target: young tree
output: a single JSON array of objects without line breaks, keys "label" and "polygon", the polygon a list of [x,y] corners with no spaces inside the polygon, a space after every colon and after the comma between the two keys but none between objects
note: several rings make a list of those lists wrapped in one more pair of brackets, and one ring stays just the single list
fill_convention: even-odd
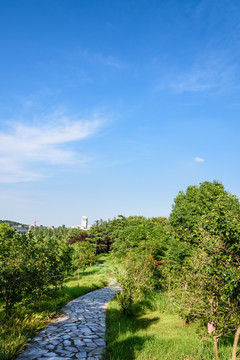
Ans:
[{"label": "young tree", "polygon": [[216,357],[218,360],[218,355],[217,346],[219,339],[223,336],[236,331],[240,324],[240,269],[239,265],[240,245],[238,243],[238,252],[235,245],[234,250],[224,242],[220,236],[213,236],[203,232],[201,241],[198,247],[194,249],[191,256],[185,264],[178,279],[179,285],[178,289],[175,293],[181,316],[188,321],[199,320],[207,329],[207,324],[211,325],[209,331],[213,337]]},{"label": "young tree", "polygon": [[175,285],[175,295],[178,299],[180,310],[186,320],[201,319],[205,324],[209,323],[209,330],[213,336],[217,358],[218,358],[217,347],[218,340],[222,336],[234,331],[239,327],[240,323],[239,311],[240,291],[240,204],[238,199],[224,189],[223,185],[216,181],[212,183],[206,181],[198,186],[189,186],[185,192],[180,192],[176,198],[170,218],[170,222],[176,232],[176,238],[181,243],[190,245],[191,249],[182,263],[181,273]]},{"label": "young tree", "polygon": [[153,290],[153,280],[154,264],[151,257],[146,254],[136,252],[132,251],[127,257],[123,264],[123,268],[119,270],[118,277],[118,281],[122,290],[117,294],[118,303],[120,303],[122,310],[124,314],[131,314],[131,305],[135,302],[142,299],[143,296]]},{"label": "young tree", "polygon": [[78,241],[72,244],[74,249],[73,256],[73,263],[76,268],[77,268],[78,272],[78,282],[79,284],[80,270],[84,271],[87,265],[92,265],[97,260],[95,246],[88,241]]}]

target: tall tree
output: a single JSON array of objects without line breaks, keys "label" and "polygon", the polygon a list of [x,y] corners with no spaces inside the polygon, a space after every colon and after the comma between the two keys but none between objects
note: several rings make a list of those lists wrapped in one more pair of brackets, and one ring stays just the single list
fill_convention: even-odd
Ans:
[{"label": "tall tree", "polygon": [[197,186],[189,186],[185,193],[181,190],[175,199],[172,211],[170,215],[169,220],[180,240],[188,241],[193,244],[198,242],[201,229],[208,231],[211,235],[221,235],[231,242],[235,242],[239,238],[240,232],[240,204],[237,197],[227,192],[222,184],[216,181],[211,183],[206,181]]},{"label": "tall tree", "polygon": [[217,344],[219,337],[240,328],[240,318],[239,313],[240,305],[240,204],[237,197],[227,192],[218,181],[202,183],[198,186],[189,186],[185,193],[181,191],[176,198],[170,218],[170,222],[176,232],[176,242],[191,245],[191,250],[187,255],[182,263],[182,268],[175,285],[175,295],[179,302],[179,307],[182,314],[187,320],[201,319],[205,324],[209,323],[209,332],[213,334],[216,355],[218,359]]}]

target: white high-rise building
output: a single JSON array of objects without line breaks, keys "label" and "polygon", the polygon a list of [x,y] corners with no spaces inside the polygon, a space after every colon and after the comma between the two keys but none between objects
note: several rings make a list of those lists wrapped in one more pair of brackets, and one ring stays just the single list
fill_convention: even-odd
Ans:
[{"label": "white high-rise building", "polygon": [[74,228],[81,230],[87,230],[89,229],[88,224],[88,217],[86,216],[82,216],[82,218],[81,225],[76,225],[71,227]]},{"label": "white high-rise building", "polygon": [[88,229],[88,220],[87,216],[82,216],[82,225],[81,223],[82,229]]}]

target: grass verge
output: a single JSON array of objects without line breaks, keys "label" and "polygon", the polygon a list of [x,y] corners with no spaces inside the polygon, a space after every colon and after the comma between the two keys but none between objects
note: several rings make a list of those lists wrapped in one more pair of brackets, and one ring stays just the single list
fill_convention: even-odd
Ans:
[{"label": "grass verge", "polygon": [[88,267],[82,275],[78,285],[77,275],[69,276],[65,281],[62,288],[57,290],[51,290],[48,295],[26,306],[22,304],[17,305],[8,320],[4,319],[4,302],[0,303],[0,360],[5,359],[10,360],[15,358],[17,354],[21,352],[26,345],[29,339],[33,338],[36,333],[47,325],[51,321],[59,315],[62,307],[71,300],[87,293],[106,286],[108,282],[108,278],[111,277],[111,273],[113,265],[110,258],[106,255],[102,255],[99,260],[104,266],[95,265],[91,267]]},{"label": "grass verge", "polygon": [[[135,308],[132,316],[128,317],[121,314],[120,308],[115,298],[110,302],[107,311],[107,329],[106,333],[107,349],[105,356],[105,360],[130,360],[132,359],[141,360],[210,360],[214,359],[214,353],[212,339],[210,335],[206,335],[204,339],[200,334],[197,324],[184,325],[181,319],[168,307],[168,303],[166,295],[158,293],[155,296],[147,300],[139,306]],[[229,360],[231,356],[232,338],[231,341],[221,342],[219,346],[219,354],[221,360]]]}]

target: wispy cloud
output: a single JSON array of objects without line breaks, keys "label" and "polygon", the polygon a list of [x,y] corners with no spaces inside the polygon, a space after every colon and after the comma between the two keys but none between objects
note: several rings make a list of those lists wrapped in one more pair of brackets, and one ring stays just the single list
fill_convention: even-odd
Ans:
[{"label": "wispy cloud", "polygon": [[192,92],[219,91],[225,90],[236,85],[236,79],[235,75],[238,70],[237,65],[233,59],[225,59],[219,55],[207,56],[206,54],[206,60],[198,59],[186,70],[168,71],[167,76],[163,77],[161,81],[156,88],[158,90],[162,90],[168,88],[177,93]]},{"label": "wispy cloud", "polygon": [[228,68],[221,68],[221,66],[215,66],[213,65],[206,68],[196,68],[187,73],[179,76],[173,81],[170,84],[171,89],[177,92],[200,92],[217,89],[221,89],[229,85],[229,80],[232,74],[234,69],[232,67]]},{"label": "wispy cloud", "polygon": [[201,163],[205,161],[204,159],[199,157],[195,157],[194,161],[195,159],[195,162]]},{"label": "wispy cloud", "polygon": [[87,138],[98,131],[99,128],[105,120],[96,115],[89,120],[76,119],[57,113],[45,118],[38,122],[39,125],[27,125],[23,123],[16,123],[9,125],[8,129],[0,132],[0,182],[10,182],[31,181],[39,179],[44,176],[44,172],[40,171],[38,167],[48,166],[80,164],[84,163],[90,160],[85,155],[77,152],[70,147],[73,147],[72,143]]},{"label": "wispy cloud", "polygon": [[100,54],[96,55],[96,60],[102,64],[108,66],[118,68],[124,68],[128,67],[128,66],[120,61],[120,60],[113,56],[104,56],[103,54]]},{"label": "wispy cloud", "polygon": [[127,68],[129,65],[125,63],[120,59],[118,57],[111,55],[113,54],[108,54],[101,52],[97,53],[90,51],[86,49],[85,50],[81,49],[78,48],[74,54],[71,54],[71,58],[70,56],[71,61],[76,61],[77,58],[78,63],[79,65],[79,62],[87,61],[88,65],[90,63],[94,64],[98,63],[107,66],[116,68],[121,69]]}]

